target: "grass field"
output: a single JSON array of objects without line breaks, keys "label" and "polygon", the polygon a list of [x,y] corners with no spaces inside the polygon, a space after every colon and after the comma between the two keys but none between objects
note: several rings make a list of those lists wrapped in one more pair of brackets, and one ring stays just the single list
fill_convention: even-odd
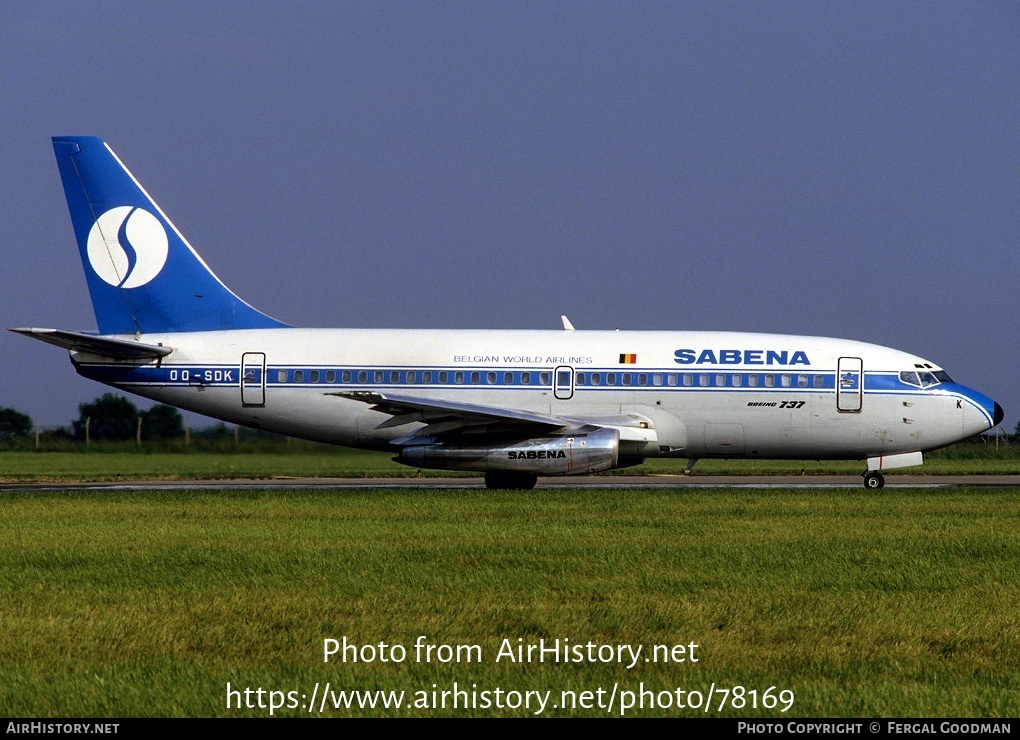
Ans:
[{"label": "grass field", "polygon": [[[187,448],[181,445],[136,449],[132,443],[98,443],[87,449],[80,444],[53,451],[15,450],[0,451],[0,482],[90,482],[120,480],[176,480],[311,477],[410,477],[420,474],[417,470],[392,462],[392,454],[296,442],[292,444],[243,444],[239,447]],[[959,444],[927,455],[923,466],[891,470],[887,474],[1020,474],[1020,444],[1004,445],[998,449],[986,444]],[[731,474],[859,474],[866,467],[862,461],[790,461],[702,460],[697,463],[694,475]],[[686,464],[686,460],[650,460],[642,465],[613,472],[625,474],[681,474]],[[424,476],[459,475],[448,471],[420,471]]]},{"label": "grass field", "polygon": [[[459,490],[22,493],[0,493],[0,713],[6,716],[263,716],[269,709],[227,709],[226,685],[311,695],[314,688],[405,691],[409,703],[416,692],[460,688],[552,691],[548,716],[605,714],[605,709],[552,709],[564,690],[662,690],[709,691],[710,686],[794,692],[790,711],[726,707],[723,716],[1017,716],[1020,706],[1020,491],[926,490],[872,494],[825,491],[732,491],[674,490],[492,492]],[[494,661],[503,638],[636,646],[697,644],[697,663],[515,663]],[[347,638],[359,644],[407,646],[404,662],[323,663],[323,640]],[[480,646],[481,663],[415,662],[412,645],[420,634],[431,643]],[[522,709],[326,709],[326,716],[377,714],[527,715]],[[674,708],[630,710],[636,716],[703,714]]]}]

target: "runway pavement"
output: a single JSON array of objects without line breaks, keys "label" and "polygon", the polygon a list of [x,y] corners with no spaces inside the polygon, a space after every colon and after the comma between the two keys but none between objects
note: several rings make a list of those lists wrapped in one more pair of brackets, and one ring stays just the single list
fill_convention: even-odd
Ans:
[{"label": "runway pavement", "polygon": [[[296,478],[207,480],[97,482],[93,483],[0,483],[0,491],[104,491],[145,490],[330,489],[485,489],[481,477],[361,478]],[[841,488],[865,491],[861,476],[785,475],[781,476],[665,475],[642,476],[626,475],[602,475],[540,478],[536,490],[574,488],[617,489],[652,488],[740,488],[769,489],[792,488]],[[885,488],[1020,488],[1020,475],[888,475]]]}]

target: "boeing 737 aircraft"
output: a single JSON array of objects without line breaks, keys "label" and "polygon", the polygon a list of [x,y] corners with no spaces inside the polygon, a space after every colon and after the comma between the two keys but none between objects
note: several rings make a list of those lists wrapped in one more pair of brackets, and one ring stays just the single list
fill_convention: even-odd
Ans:
[{"label": "boeing 737 aircraft", "polygon": [[952,380],[942,368],[923,358],[889,348],[841,339],[752,333],[576,331],[564,317],[562,331],[466,331],[323,329],[293,328],[250,307],[223,284],[103,140],[91,137],[54,137],[53,144],[98,326],[98,334],[36,328],[12,330],[67,349],[76,371],[83,376],[145,397],[234,423],[306,439],[394,453],[397,461],[413,467],[484,472],[489,488],[531,488],[539,477],[591,473],[630,466],[652,457],[701,458],[866,459],[865,487],[882,488],[884,469],[921,464],[923,453],[988,430],[1002,421],[1003,409],[989,398]]}]

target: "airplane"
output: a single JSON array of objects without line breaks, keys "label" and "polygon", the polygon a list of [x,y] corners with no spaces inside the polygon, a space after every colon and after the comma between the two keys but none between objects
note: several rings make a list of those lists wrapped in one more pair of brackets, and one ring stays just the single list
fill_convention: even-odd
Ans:
[{"label": "airplane", "polygon": [[487,488],[531,489],[540,477],[586,474],[633,466],[649,458],[686,458],[688,471],[702,458],[787,459],[846,459],[867,461],[862,481],[868,490],[884,487],[884,470],[922,464],[924,454],[1000,425],[1004,410],[990,398],[954,381],[939,365],[906,352],[852,340],[776,334],[690,331],[578,331],[562,316],[563,330],[399,330],[294,328],[255,309],[227,289],[102,138],[62,135],[52,141],[98,327],[98,333],[22,327],[11,331],[67,349],[78,374],[134,394],[236,424],[304,439],[394,453],[396,462],[419,468],[483,472]]}]

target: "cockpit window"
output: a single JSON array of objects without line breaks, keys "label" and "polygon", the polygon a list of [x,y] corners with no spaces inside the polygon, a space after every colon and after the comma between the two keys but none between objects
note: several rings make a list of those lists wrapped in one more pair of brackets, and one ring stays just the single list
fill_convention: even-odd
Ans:
[{"label": "cockpit window", "polygon": [[917,387],[924,388],[928,388],[942,383],[953,382],[949,375],[943,371],[932,372],[924,371],[915,372],[913,371],[905,371],[899,373],[899,378],[901,382]]},{"label": "cockpit window", "polygon": [[899,378],[901,382],[918,387],[920,387],[920,383],[916,372],[909,371],[905,371],[899,373]]}]

